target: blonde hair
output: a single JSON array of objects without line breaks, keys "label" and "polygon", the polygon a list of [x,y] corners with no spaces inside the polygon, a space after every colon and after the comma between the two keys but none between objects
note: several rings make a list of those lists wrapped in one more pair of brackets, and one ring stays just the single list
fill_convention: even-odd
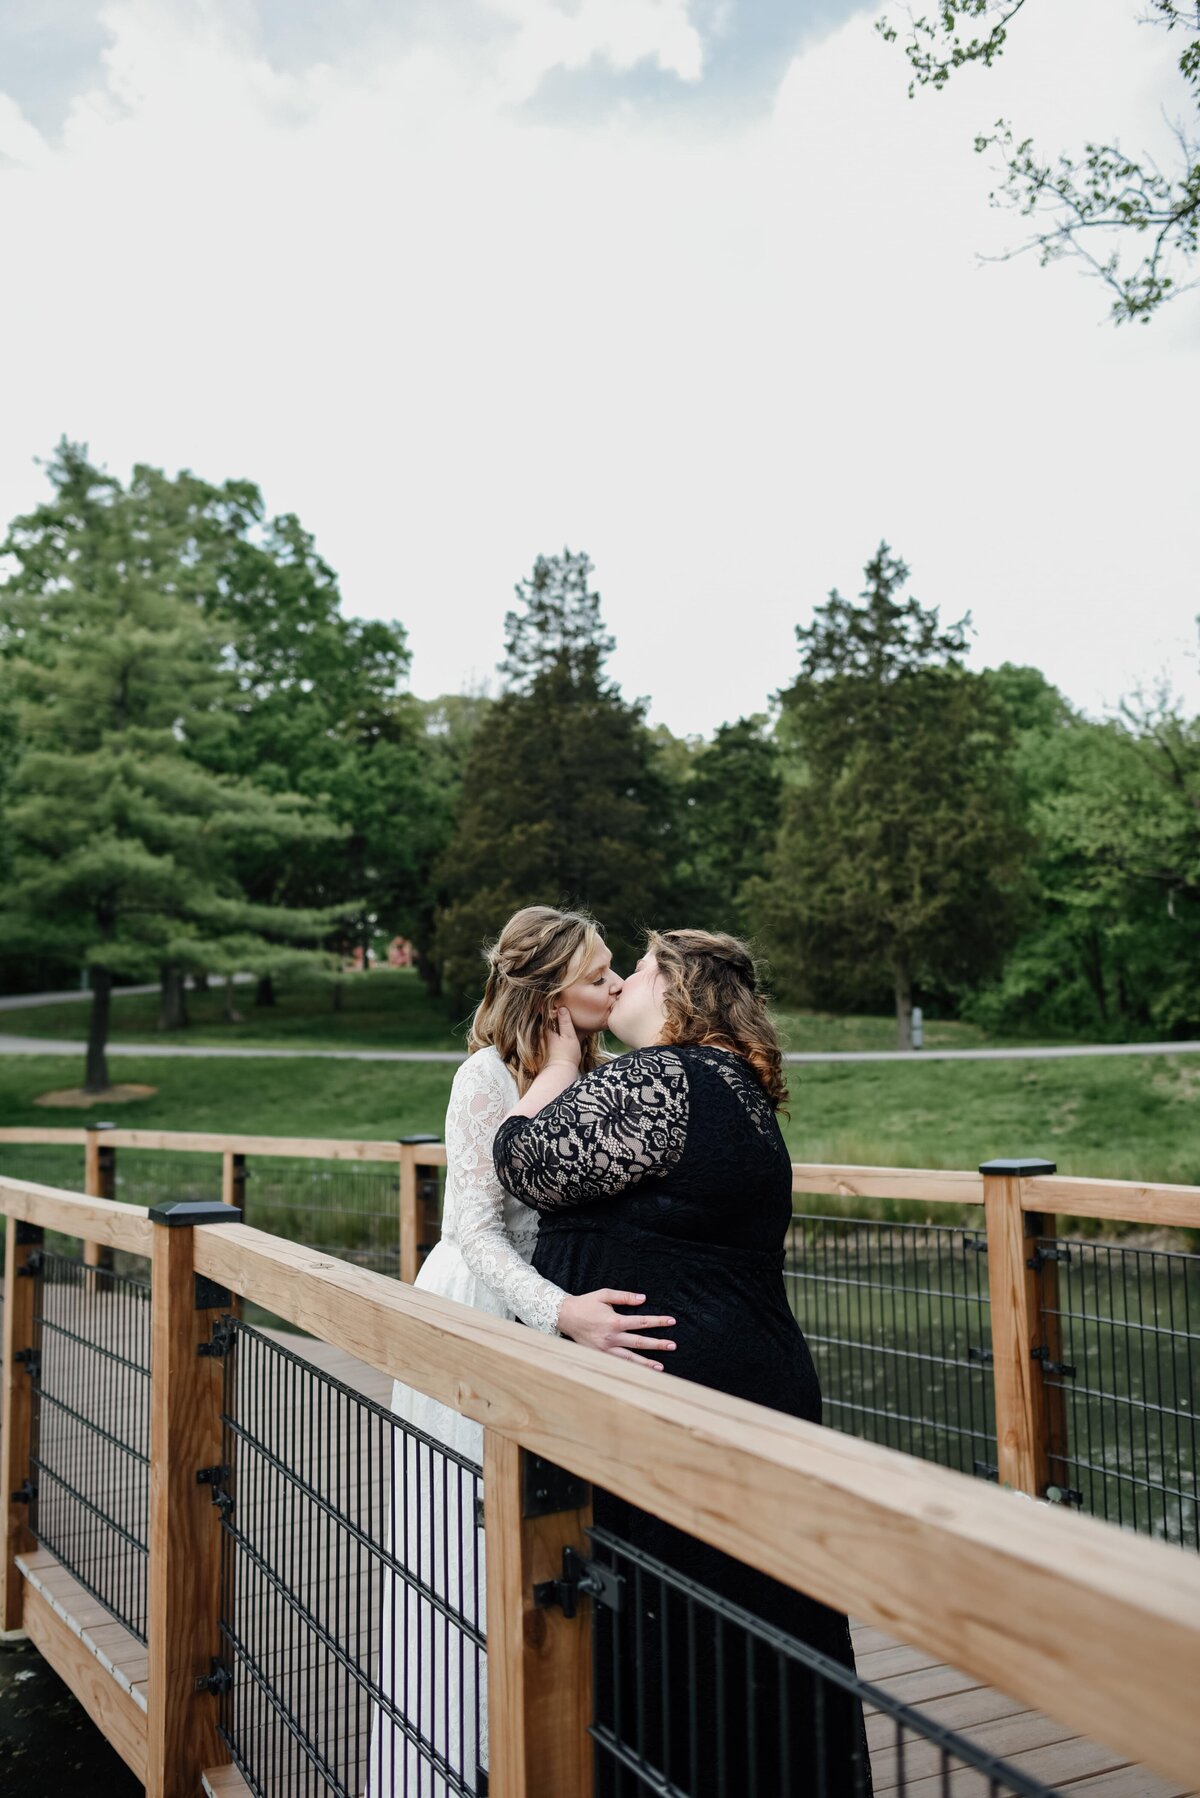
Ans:
[{"label": "blonde hair", "polygon": [[666,983],[663,998],[666,1043],[707,1045],[726,1049],[749,1061],[777,1111],[786,1105],[788,1095],[780,1044],[751,951],[744,942],[730,935],[688,929],[648,933],[647,952],[653,954]]},{"label": "blonde hair", "polygon": [[[493,1046],[513,1074],[522,1095],[545,1063],[551,1015],[557,995],[581,977],[602,940],[596,922],[583,911],[563,911],[547,906],[529,906],[512,915],[493,944],[485,950],[488,972],[483,997],[472,1019],[468,1039],[469,1052]],[[581,1035],[581,1072],[590,1072],[601,1060],[599,1033]]]}]

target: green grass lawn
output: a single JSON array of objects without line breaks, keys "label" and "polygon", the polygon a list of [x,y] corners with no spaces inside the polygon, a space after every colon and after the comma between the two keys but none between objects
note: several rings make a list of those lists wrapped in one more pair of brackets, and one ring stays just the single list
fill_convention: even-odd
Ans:
[{"label": "green grass lawn", "polygon": [[[255,1007],[253,986],[236,988],[236,1002],[242,1021],[232,1024],[223,1017],[224,992],[189,993],[190,1025],[185,1031],[159,1033],[157,994],[114,994],[111,1040],[230,1046],[464,1049],[469,1016],[453,1020],[440,1001],[432,1000],[415,971],[374,970],[369,976],[350,975],[342,983],[342,1009],[334,1010],[331,983],[297,979],[280,985],[275,1007]],[[895,1049],[895,1019],[783,1011],[777,1014],[786,1048],[797,1052]],[[66,1002],[51,1006],[23,1008],[0,1014],[0,1033],[82,1041],[87,1031],[87,1003]],[[983,1046],[991,1040],[976,1026],[960,1022],[928,1020],[924,1029],[928,1048]]]},{"label": "green grass lawn", "polygon": [[[800,1065],[790,1070],[791,1112],[783,1127],[796,1160],[971,1168],[990,1156],[1037,1154],[1056,1160],[1062,1173],[1194,1183],[1200,1181],[1200,1055],[1027,1062]],[[155,1097],[112,1109],[112,1120],[129,1127],[389,1138],[442,1128],[453,1068],[447,1065],[308,1061],[122,1060],[112,1063],[114,1079],[157,1087]],[[97,1112],[43,1108],[33,1103],[39,1094],[80,1084],[82,1057],[0,1057],[0,1123],[79,1126]]]}]

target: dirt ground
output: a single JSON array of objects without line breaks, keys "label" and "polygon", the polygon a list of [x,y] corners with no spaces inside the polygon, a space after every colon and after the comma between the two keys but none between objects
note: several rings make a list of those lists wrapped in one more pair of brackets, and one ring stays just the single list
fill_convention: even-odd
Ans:
[{"label": "dirt ground", "polygon": [[143,1787],[55,1673],[27,1640],[0,1641],[0,1786],[5,1798],[111,1798],[142,1798]]}]

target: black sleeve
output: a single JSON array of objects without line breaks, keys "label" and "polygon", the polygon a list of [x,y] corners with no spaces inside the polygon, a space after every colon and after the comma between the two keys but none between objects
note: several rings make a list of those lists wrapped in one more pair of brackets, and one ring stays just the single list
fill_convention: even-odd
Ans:
[{"label": "black sleeve", "polygon": [[688,1119],[688,1082],[682,1059],[670,1049],[650,1048],[622,1056],[581,1078],[533,1118],[510,1116],[501,1124],[494,1141],[494,1159],[499,1180],[512,1196],[540,1212],[593,1203],[619,1194],[647,1176],[666,1172],[677,1163],[685,1147]]}]

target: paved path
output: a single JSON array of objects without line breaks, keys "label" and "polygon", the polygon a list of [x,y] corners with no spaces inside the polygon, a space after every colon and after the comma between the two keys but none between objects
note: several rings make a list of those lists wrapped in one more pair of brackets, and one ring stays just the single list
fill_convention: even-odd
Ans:
[{"label": "paved path", "polygon": [[[1200,1040],[1162,1043],[1042,1046],[926,1050],[904,1053],[896,1051],[853,1051],[788,1053],[784,1058],[788,1064],[872,1063],[920,1063],[938,1061],[1033,1061],[1093,1057],[1200,1054]],[[369,1062],[459,1064],[465,1057],[462,1051],[443,1050],[354,1049],[187,1045],[110,1042],[106,1051],[109,1056],[141,1058],[294,1059],[312,1058]],[[74,1056],[82,1053],[86,1044],[81,1040],[65,1040],[0,1034],[0,1055]]]}]

